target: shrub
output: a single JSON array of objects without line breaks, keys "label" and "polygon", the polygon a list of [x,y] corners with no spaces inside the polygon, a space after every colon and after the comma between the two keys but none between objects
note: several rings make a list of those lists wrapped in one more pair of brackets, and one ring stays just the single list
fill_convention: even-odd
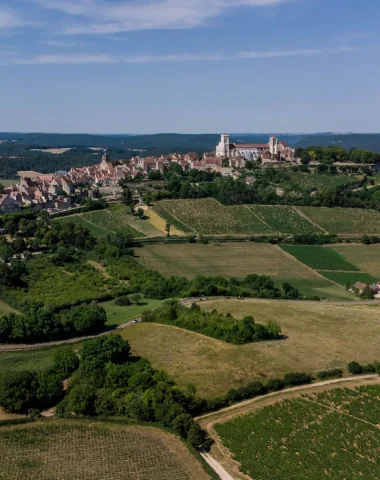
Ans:
[{"label": "shrub", "polygon": [[26,413],[28,409],[33,407],[36,401],[37,383],[37,377],[35,373],[26,371],[9,371],[2,375],[0,379],[0,405],[11,413]]},{"label": "shrub", "polygon": [[343,371],[340,369],[330,369],[332,370],[327,370],[318,372],[317,375],[318,379],[325,380],[323,379],[336,378],[341,378],[343,374]]},{"label": "shrub", "polygon": [[285,384],[283,380],[281,379],[273,378],[275,379],[269,379],[266,385],[267,390],[270,391],[279,391],[285,388]]},{"label": "shrub", "polygon": [[358,375],[363,373],[363,368],[358,362],[354,361],[348,364],[348,370],[351,374],[356,375]]},{"label": "shrub", "polygon": [[284,384],[287,386],[296,386],[301,385],[308,384],[312,382],[312,377],[309,375],[305,373],[294,372],[290,372],[284,375]]},{"label": "shrub", "polygon": [[128,296],[126,295],[116,298],[115,302],[115,305],[120,306],[127,306],[131,305],[131,302]]},{"label": "shrub", "polygon": [[54,356],[53,370],[59,374],[64,378],[68,378],[79,366],[79,359],[77,355],[73,350],[71,346],[66,346],[58,349]]}]

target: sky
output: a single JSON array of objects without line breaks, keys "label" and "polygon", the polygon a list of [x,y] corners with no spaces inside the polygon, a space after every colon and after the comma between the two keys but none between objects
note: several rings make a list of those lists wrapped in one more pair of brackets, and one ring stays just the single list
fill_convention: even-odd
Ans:
[{"label": "sky", "polygon": [[118,133],[151,133],[174,132],[180,133],[263,132],[380,132],[380,0],[4,0],[0,0],[0,131]]}]

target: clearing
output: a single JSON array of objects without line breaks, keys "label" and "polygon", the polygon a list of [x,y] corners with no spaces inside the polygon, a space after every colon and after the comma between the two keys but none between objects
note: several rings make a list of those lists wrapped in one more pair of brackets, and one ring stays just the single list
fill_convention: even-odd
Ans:
[{"label": "clearing", "polygon": [[334,285],[317,273],[274,245],[249,242],[214,243],[207,244],[161,244],[147,245],[134,251],[143,265],[159,272],[166,277],[177,275],[192,278],[198,275],[213,276],[217,275],[242,278],[249,274],[269,275],[278,284],[288,282],[298,288],[306,295],[316,295],[329,299],[348,299],[353,298],[352,294],[347,293],[344,289]]},{"label": "clearing", "polygon": [[255,379],[262,377],[279,377],[290,371],[306,371],[312,373],[331,368],[345,368],[350,361],[356,360],[362,363],[374,362],[379,356],[379,345],[380,325],[379,320],[380,306],[354,305],[338,305],[315,302],[248,299],[250,300],[220,300],[204,301],[199,304],[204,308],[224,313],[230,312],[234,317],[241,318],[247,315],[252,315],[258,323],[266,323],[271,320],[278,321],[287,340],[264,342],[235,346],[198,334],[170,326],[144,323],[122,330],[122,336],[130,341],[134,353],[148,359],[157,368],[166,370],[180,386],[185,387],[190,383],[196,385],[199,395],[211,398],[222,395],[230,389],[243,386]]},{"label": "clearing", "polygon": [[106,310],[107,316],[107,321],[106,325],[110,326],[119,325],[134,319],[139,316],[143,312],[147,310],[153,310],[161,306],[164,300],[158,300],[144,299],[138,304],[133,304],[129,306],[119,306],[115,304],[115,299],[107,302],[99,303],[99,306],[101,306]]},{"label": "clearing", "polygon": [[253,478],[257,480],[303,479],[318,480],[322,478],[331,479],[349,479],[357,478],[376,479],[380,478],[380,466],[376,460],[380,446],[380,385],[378,381],[374,384],[364,385],[354,388],[339,388],[313,393],[307,392],[300,396],[257,409],[248,414],[232,418],[224,423],[216,423],[212,429],[216,434],[219,451],[227,464],[234,470],[240,463],[240,470],[248,475],[239,474],[240,478]]},{"label": "clearing", "polygon": [[39,149],[31,149],[31,151],[36,151],[58,155],[65,153],[71,150],[71,146],[70,148],[57,148]]},{"label": "clearing", "polygon": [[74,479],[89,480],[102,480],[106,478],[112,480],[209,480],[209,475],[205,473],[200,463],[181,441],[173,435],[152,427],[126,426],[109,423],[72,420],[54,420],[50,419],[22,425],[5,425],[0,427],[0,447],[2,454],[2,463],[0,473],[0,479],[5,480],[23,478],[46,480],[70,480]]}]

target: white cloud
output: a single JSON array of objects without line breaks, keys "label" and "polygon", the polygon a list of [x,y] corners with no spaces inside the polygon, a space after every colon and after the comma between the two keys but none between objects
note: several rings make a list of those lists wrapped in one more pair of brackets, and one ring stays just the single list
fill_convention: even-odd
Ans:
[{"label": "white cloud", "polygon": [[51,40],[43,40],[39,42],[39,43],[53,47],[68,48],[75,46],[75,43],[73,42],[67,42]]},{"label": "white cloud", "polygon": [[16,14],[9,10],[1,9],[0,10],[0,31],[2,30],[9,29],[14,27],[23,25],[24,23],[23,21],[16,16]]},{"label": "white cloud", "polygon": [[106,54],[46,54],[25,58],[14,58],[7,64],[20,65],[43,65],[66,64],[121,64],[119,63],[131,64],[164,63],[206,61],[229,61],[245,59],[258,59],[280,57],[309,56],[321,54],[331,54],[354,51],[356,49],[349,47],[339,47],[337,48],[305,49],[301,49],[278,51],[269,51],[259,52],[255,51],[245,52],[239,52],[231,55],[215,54],[179,54],[135,56],[118,56]]},{"label": "white cloud", "polygon": [[101,0],[32,0],[42,8],[57,10],[71,17],[79,17],[75,23],[66,24],[63,32],[69,35],[82,34],[110,34],[137,30],[158,29],[182,29],[195,27],[203,24],[209,19],[220,15],[230,8],[249,7],[265,7],[277,5],[291,0],[115,0],[108,2]]}]

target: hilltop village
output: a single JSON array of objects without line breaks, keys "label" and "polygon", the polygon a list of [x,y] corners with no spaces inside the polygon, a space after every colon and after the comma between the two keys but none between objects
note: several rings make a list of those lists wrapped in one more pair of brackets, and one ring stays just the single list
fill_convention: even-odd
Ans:
[{"label": "hilltop village", "polygon": [[224,176],[240,177],[235,170],[246,168],[247,162],[254,162],[263,166],[278,166],[301,162],[295,155],[295,150],[275,137],[271,137],[267,144],[231,144],[227,134],[223,134],[215,151],[200,155],[194,152],[183,154],[174,153],[157,157],[144,157],[135,156],[128,160],[123,160],[119,162],[111,162],[105,150],[100,163],[92,166],[73,168],[68,171],[59,171],[54,174],[41,174],[33,172],[23,172],[19,183],[6,187],[0,198],[0,211],[7,213],[20,210],[22,206],[28,206],[55,212],[70,209],[83,198],[95,198],[95,188],[101,186],[118,186],[121,180],[145,179],[150,171],[162,172],[173,164],[178,164],[185,170],[194,170],[218,172]]}]

